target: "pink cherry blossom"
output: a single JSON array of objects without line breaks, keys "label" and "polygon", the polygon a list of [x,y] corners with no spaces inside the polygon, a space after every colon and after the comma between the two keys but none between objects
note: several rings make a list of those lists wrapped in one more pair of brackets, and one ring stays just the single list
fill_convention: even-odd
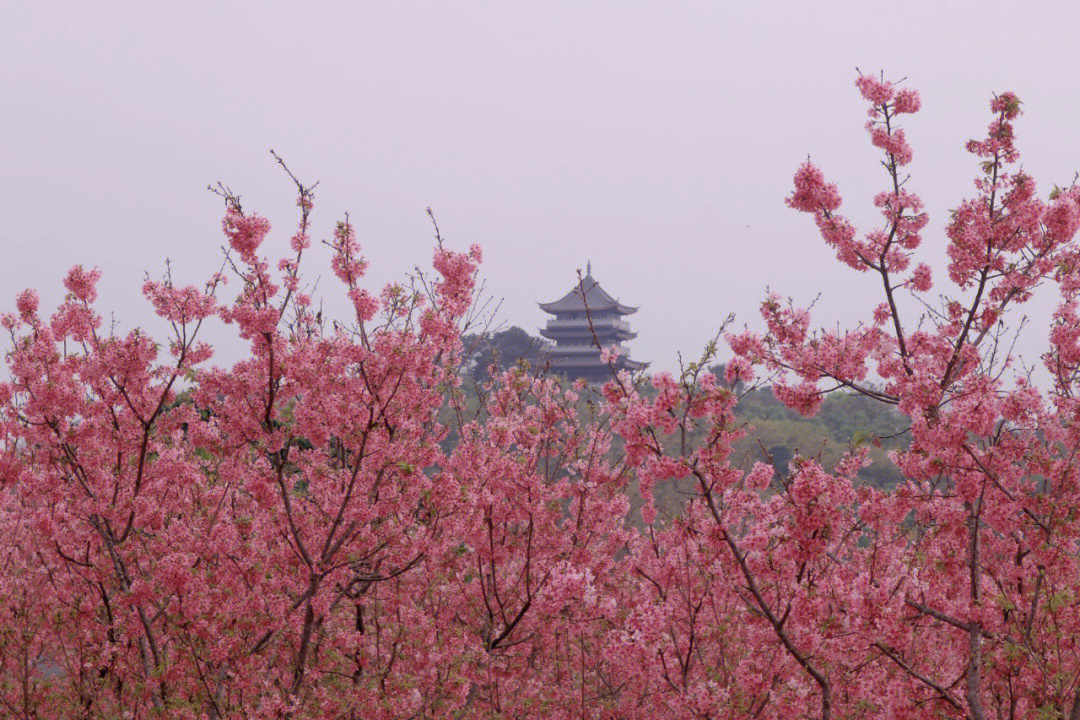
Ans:
[{"label": "pink cherry blossom", "polygon": [[[348,217],[323,244],[350,313],[328,320],[315,312],[304,273],[311,244],[312,194],[297,182],[299,218],[286,258],[266,256],[270,223],[230,202],[223,220],[230,272],[193,284],[148,279],[142,288],[165,333],[104,332],[96,300],[97,270],[71,269],[59,307],[44,318],[36,290],[24,290],[1,321],[10,339],[0,397],[0,702],[10,717],[330,718],[881,719],[1078,717],[1080,499],[1080,188],[1055,188],[1044,198],[1018,163],[1016,95],[995,95],[986,136],[966,144],[974,157],[975,189],[944,222],[948,268],[935,285],[921,234],[930,219],[902,168],[913,155],[896,117],[920,110],[918,92],[864,74],[857,79],[884,174],[870,212],[881,220],[862,233],[840,213],[841,192],[809,161],[797,169],[788,207],[809,214],[827,250],[877,288],[860,302],[863,321],[846,328],[774,293],[763,300],[760,319],[674,372],[638,377],[616,372],[602,387],[562,382],[519,366],[468,389],[462,340],[472,314],[481,249],[454,250],[437,235],[429,274],[379,289],[365,285],[366,261]],[[834,464],[802,447],[781,467],[737,414],[740,397],[756,381],[804,415],[813,415],[831,392],[853,393],[896,409],[906,444],[888,455],[904,478],[888,490],[864,482],[875,438],[853,437]],[[1056,306],[1046,331],[1045,383],[1034,382],[1009,348],[1019,305],[1048,290]],[[203,324],[220,318],[246,350],[234,362],[213,366]],[[679,496],[678,513],[658,499]]]}]

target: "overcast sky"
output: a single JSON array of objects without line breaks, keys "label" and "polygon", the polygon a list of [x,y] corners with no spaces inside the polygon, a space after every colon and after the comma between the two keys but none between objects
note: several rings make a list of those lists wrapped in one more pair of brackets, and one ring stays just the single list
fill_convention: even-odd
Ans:
[{"label": "overcast sky", "polygon": [[[886,180],[863,130],[865,110],[853,84],[857,68],[901,79],[922,92],[923,110],[905,123],[915,153],[910,188],[923,195],[931,214],[925,256],[941,270],[945,211],[969,193],[976,168],[962,143],[985,132],[991,92],[1012,89],[1025,103],[1018,131],[1025,167],[1046,191],[1052,182],[1068,183],[1080,165],[1080,6],[1073,2],[1019,3],[874,2],[548,3],[184,3],[166,11],[164,3],[4,3],[0,13],[0,248],[0,310],[12,310],[18,289],[36,286],[48,305],[60,300],[62,274],[75,262],[103,269],[101,309],[114,311],[123,328],[146,323],[150,314],[138,291],[145,271],[158,275],[170,257],[178,280],[200,283],[219,259],[221,202],[204,188],[222,180],[275,225],[273,249],[284,251],[296,216],[290,185],[267,153],[273,147],[305,181],[317,181],[316,237],[326,237],[334,221],[349,211],[371,264],[369,282],[376,287],[430,261],[431,231],[423,209],[431,205],[451,246],[483,245],[488,293],[501,301],[500,320],[535,332],[546,320],[535,304],[564,295],[589,259],[602,286],[626,303],[640,306],[631,356],[674,368],[677,352],[696,354],[729,311],[757,327],[757,306],[767,286],[806,303],[822,293],[814,314],[818,324],[854,323],[878,301],[872,278],[838,267],[808,219],[783,205],[796,167],[809,154],[842,189],[847,213],[864,229],[876,220],[868,201]],[[338,287],[326,274],[317,293],[337,303]],[[327,271],[319,250],[308,278]]]}]

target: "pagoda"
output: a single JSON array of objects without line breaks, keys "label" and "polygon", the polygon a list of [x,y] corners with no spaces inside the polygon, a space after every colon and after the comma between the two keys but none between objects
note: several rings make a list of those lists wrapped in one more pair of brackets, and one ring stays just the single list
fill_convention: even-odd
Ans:
[{"label": "pagoda", "polygon": [[542,310],[554,316],[540,332],[542,336],[556,342],[550,356],[550,371],[572,380],[582,378],[590,382],[603,382],[612,378],[611,368],[601,360],[601,350],[615,346],[619,354],[613,365],[616,370],[638,371],[648,364],[630,360],[622,343],[637,336],[622,317],[636,312],[638,308],[622,304],[603,290],[591,274],[591,263],[588,263],[586,276],[568,293],[555,302],[538,304]]}]

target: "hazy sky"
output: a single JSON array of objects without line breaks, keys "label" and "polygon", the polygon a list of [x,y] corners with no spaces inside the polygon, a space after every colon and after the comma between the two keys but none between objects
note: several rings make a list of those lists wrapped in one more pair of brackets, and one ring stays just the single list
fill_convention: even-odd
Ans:
[{"label": "hazy sky", "polygon": [[[267,153],[276,149],[303,180],[318,181],[315,235],[323,238],[346,210],[356,223],[375,287],[430,262],[431,232],[423,208],[431,206],[452,246],[483,245],[488,293],[503,302],[499,318],[534,332],[546,320],[535,304],[563,295],[590,258],[598,281],[625,303],[640,305],[631,356],[671,369],[677,353],[696,354],[729,310],[753,326],[766,285],[806,303],[821,292],[815,316],[819,324],[854,323],[877,301],[873,279],[839,267],[806,217],[784,207],[794,169],[809,154],[842,187],[846,210],[864,229],[877,219],[868,203],[885,178],[864,132],[864,107],[854,87],[855,68],[904,78],[923,93],[923,111],[905,123],[915,153],[910,188],[924,195],[931,215],[925,251],[936,270],[943,267],[943,218],[970,190],[975,166],[962,143],[985,132],[991,92],[1014,89],[1026,104],[1017,132],[1027,168],[1043,187],[1069,181],[1080,166],[1080,6],[1076,3],[894,2],[541,3],[226,3],[36,4],[5,2],[0,10],[0,248],[0,310],[12,309],[17,290],[35,285],[48,305],[60,299],[62,274],[75,262],[103,269],[101,304],[126,327],[145,323],[150,314],[138,291],[145,270],[157,275],[170,257],[178,280],[198,283],[219,259],[221,202],[204,189],[220,179],[242,195],[245,207],[271,218],[274,249],[285,250],[295,217],[291,186]],[[324,273],[318,294],[336,302],[340,295],[319,249],[308,278]]]}]

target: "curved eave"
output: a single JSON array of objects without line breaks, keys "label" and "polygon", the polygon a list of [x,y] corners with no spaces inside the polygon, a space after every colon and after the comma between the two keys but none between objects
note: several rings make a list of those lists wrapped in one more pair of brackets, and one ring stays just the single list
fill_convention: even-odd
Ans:
[{"label": "curved eave", "polygon": [[577,329],[555,328],[557,329],[541,328],[538,331],[541,336],[548,339],[557,341],[561,339],[584,339],[595,345],[594,335],[602,339],[613,338],[620,341],[628,341],[637,337],[639,333],[619,328],[614,329],[600,327],[591,330],[587,327]]},{"label": "curved eave", "polygon": [[618,302],[606,303],[590,303],[587,308],[583,303],[570,304],[561,300],[550,303],[537,303],[540,309],[550,314],[556,314],[566,312],[587,312],[594,313],[614,310],[618,315],[628,315],[636,313],[639,308],[622,304]]},{"label": "curved eave", "polygon": [[608,367],[607,363],[603,361],[598,357],[590,358],[574,358],[572,359],[564,358],[559,361],[553,361],[550,366],[558,369],[577,368],[599,368]]},{"label": "curved eave", "polygon": [[[564,302],[565,298],[551,303],[538,303],[540,309],[548,313],[553,314],[565,312],[588,312],[592,313],[609,311],[614,309],[627,308],[631,312],[636,312],[637,308],[630,308],[623,306],[616,302],[605,302],[589,303],[587,307],[579,298],[573,302]],[[621,314],[628,314],[626,310],[620,310]]]},{"label": "curved eave", "polygon": [[[557,372],[571,372],[575,370],[606,369],[610,367],[607,363],[597,358],[583,359],[552,361],[548,367]],[[650,363],[625,359],[615,363],[616,370],[627,370],[631,372],[636,372],[646,369]]]}]

